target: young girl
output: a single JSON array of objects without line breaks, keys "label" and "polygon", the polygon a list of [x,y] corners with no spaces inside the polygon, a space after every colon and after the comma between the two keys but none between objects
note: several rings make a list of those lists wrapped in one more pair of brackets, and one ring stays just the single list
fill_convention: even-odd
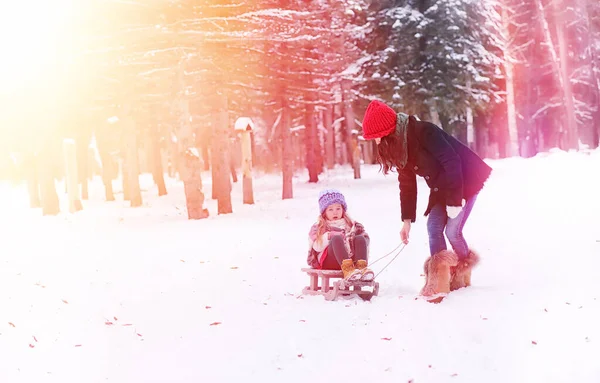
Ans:
[{"label": "young girl", "polygon": [[320,214],[317,222],[311,228],[309,234],[309,249],[307,262],[312,268],[331,270],[342,270],[345,280],[350,281],[360,280],[365,281],[373,281],[375,274],[367,268],[369,237],[362,224],[352,220],[347,213],[347,204],[342,193],[335,189],[323,190],[319,195],[319,201]]}]

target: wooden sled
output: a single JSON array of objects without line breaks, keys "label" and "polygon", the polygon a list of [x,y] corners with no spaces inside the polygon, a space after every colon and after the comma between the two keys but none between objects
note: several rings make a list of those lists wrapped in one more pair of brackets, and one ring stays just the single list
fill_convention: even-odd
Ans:
[{"label": "wooden sled", "polygon": [[[343,274],[341,270],[324,270],[308,268],[302,268],[302,271],[307,273],[310,277],[310,281],[309,285],[303,289],[303,294],[312,295],[323,295],[326,301],[333,301],[339,296],[357,294],[364,300],[368,301],[374,296],[378,296],[379,287],[379,283],[374,281],[364,282],[366,281],[355,281],[349,282],[343,280]],[[363,290],[363,287],[372,287],[371,291],[367,290]],[[339,279],[332,282],[330,287],[330,279]],[[319,279],[322,281],[319,286]]]}]

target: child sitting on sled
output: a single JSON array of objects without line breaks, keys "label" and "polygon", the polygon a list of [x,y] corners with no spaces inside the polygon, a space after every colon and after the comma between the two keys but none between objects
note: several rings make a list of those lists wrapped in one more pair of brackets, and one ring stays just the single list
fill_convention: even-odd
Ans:
[{"label": "child sitting on sled", "polygon": [[367,267],[368,258],[369,237],[362,224],[351,219],[347,213],[347,206],[344,196],[340,191],[332,189],[322,191],[319,195],[319,201],[320,214],[316,223],[312,225],[309,234],[309,249],[307,261],[312,268],[330,270],[342,270],[345,281],[372,281],[376,275]]}]

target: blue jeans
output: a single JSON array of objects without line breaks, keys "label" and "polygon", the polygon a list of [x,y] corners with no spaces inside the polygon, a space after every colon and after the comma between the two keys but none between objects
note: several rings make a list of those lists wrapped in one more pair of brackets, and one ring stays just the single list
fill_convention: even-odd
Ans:
[{"label": "blue jeans", "polygon": [[468,245],[463,235],[462,231],[475,203],[477,198],[477,194],[466,200],[465,204],[458,216],[452,219],[447,217],[446,205],[436,204],[432,209],[428,217],[427,226],[428,234],[429,238],[430,254],[433,255],[443,250],[447,250],[446,242],[444,236],[444,231],[454,251],[457,255],[459,260],[467,257],[469,250]]}]

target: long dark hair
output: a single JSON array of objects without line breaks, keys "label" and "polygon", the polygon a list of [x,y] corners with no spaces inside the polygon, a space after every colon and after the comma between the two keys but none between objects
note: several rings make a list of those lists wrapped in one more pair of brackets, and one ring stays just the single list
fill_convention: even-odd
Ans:
[{"label": "long dark hair", "polygon": [[392,170],[397,170],[399,168],[399,164],[403,148],[402,147],[402,139],[399,135],[397,130],[392,133],[382,138],[380,143],[377,147],[377,160],[380,165],[380,171],[383,171],[383,174],[388,174]]}]

